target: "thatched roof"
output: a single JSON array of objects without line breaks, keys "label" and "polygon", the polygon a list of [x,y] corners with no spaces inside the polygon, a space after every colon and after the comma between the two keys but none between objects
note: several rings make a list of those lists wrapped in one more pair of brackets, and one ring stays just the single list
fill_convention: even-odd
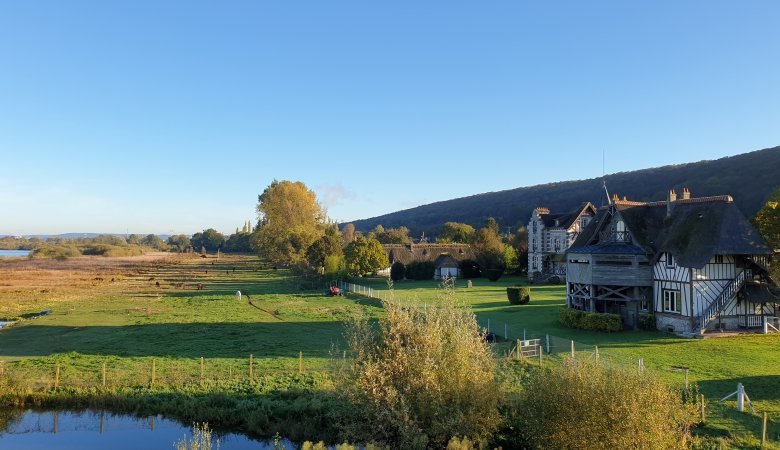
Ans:
[{"label": "thatched roof", "polygon": [[574,253],[595,252],[596,248],[614,244],[599,243],[599,234],[611,220],[614,214],[622,218],[634,241],[650,256],[658,258],[663,251],[673,254],[679,265],[686,267],[701,268],[715,255],[743,255],[772,254],[764,240],[739,210],[730,196],[719,196],[676,200],[670,203],[665,201],[648,203],[621,200],[613,201],[612,205],[601,208],[590,224],[578,237],[569,251]]},{"label": "thatched roof", "polygon": [[474,252],[470,245],[466,244],[383,244],[382,246],[386,251],[391,264],[395,262],[400,262],[406,265],[414,261],[434,261],[444,254],[450,255],[455,261],[461,261],[475,258]]},{"label": "thatched roof", "polygon": [[444,253],[438,256],[434,262],[434,266],[436,269],[441,268],[458,268],[459,266],[458,261],[451,255],[447,253]]}]

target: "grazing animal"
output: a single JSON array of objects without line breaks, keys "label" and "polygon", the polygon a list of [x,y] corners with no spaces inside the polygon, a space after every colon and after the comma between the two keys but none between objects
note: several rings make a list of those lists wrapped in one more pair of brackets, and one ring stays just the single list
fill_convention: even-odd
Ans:
[{"label": "grazing animal", "polygon": [[150,281],[154,281],[155,279],[155,277],[151,277],[147,280]]},{"label": "grazing animal", "polygon": [[203,290],[203,285],[202,283],[199,283],[196,285],[196,289],[199,290]]},{"label": "grazing animal", "polygon": [[160,286],[160,284],[158,280],[156,283],[155,282],[157,288],[161,287]]}]

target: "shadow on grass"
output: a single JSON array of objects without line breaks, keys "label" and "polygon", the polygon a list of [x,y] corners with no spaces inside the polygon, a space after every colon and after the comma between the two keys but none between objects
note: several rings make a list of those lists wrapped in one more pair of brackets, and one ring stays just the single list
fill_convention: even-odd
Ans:
[{"label": "shadow on grass", "polygon": [[88,326],[84,327],[31,325],[17,327],[0,334],[0,355],[8,357],[39,357],[68,352],[97,355],[111,355],[125,357],[167,356],[187,358],[240,358],[252,354],[265,357],[291,357],[301,351],[312,357],[328,357],[332,343],[340,343],[343,339],[343,324],[339,322],[272,322],[268,323],[176,323],[112,326]]},{"label": "shadow on grass", "polygon": [[[742,383],[748,396],[751,401],[765,401],[772,402],[780,400],[780,375],[767,375],[765,376],[749,376],[737,378],[717,380],[705,380],[698,383],[701,391],[719,399],[725,397],[731,393],[736,392],[738,383]],[[735,403],[736,396],[732,396],[727,402]]]}]

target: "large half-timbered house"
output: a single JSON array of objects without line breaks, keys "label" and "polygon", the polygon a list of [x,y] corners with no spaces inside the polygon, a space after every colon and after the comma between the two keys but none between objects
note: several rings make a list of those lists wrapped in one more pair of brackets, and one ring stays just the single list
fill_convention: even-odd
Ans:
[{"label": "large half-timbered house", "polygon": [[762,238],[739,211],[730,196],[692,198],[686,188],[679,199],[674,191],[670,191],[666,201],[646,203],[613,198],[609,206],[600,209],[588,228],[582,232],[567,253],[567,302],[569,307],[594,312],[619,313],[628,327],[635,326],[641,313],[655,314],[657,329],[682,333],[701,333],[712,328],[733,329],[761,326],[765,316],[777,316],[780,302],[766,287],[771,282],[768,273],[771,251]]},{"label": "large half-timbered house", "polygon": [[548,208],[539,207],[534,210],[528,224],[528,274],[531,281],[536,277],[544,279],[554,275],[561,276],[566,275],[566,261],[565,254],[570,245],[572,245],[579,233],[586,228],[590,221],[596,214],[596,208],[589,202],[583,204],[575,210],[567,213],[552,214]]}]

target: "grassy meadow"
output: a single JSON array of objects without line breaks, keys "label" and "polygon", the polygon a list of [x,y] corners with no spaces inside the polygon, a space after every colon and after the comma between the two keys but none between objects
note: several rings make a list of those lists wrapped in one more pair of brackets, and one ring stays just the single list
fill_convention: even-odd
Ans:
[{"label": "grassy meadow", "polygon": [[[150,387],[159,390],[174,390],[179,386],[199,385],[200,393],[220,390],[227,383],[261,383],[264,390],[305,389],[330,393],[334,386],[330,374],[342,356],[344,322],[357,315],[376,317],[383,313],[379,301],[358,296],[325,297],[322,290],[284,271],[266,267],[253,256],[184,256],[153,254],[135,258],[78,257],[65,260],[0,260],[0,320],[21,319],[16,325],[0,330],[0,376],[10,388],[32,392],[70,389],[97,390],[124,387]],[[580,355],[592,355],[597,345],[602,358],[630,367],[643,357],[645,367],[672,383],[683,385],[683,373],[671,370],[673,366],[688,366],[690,382],[697,384],[709,403],[708,424],[698,431],[715,436],[728,436],[742,448],[755,446],[760,422],[757,416],[735,413],[733,401],[718,404],[717,400],[736,390],[737,381],[743,383],[756,411],[768,411],[776,434],[780,420],[780,335],[754,335],[690,340],[655,332],[627,332],[608,334],[567,329],[557,325],[557,310],[564,302],[564,286],[533,286],[530,305],[513,306],[507,302],[505,286],[525,283],[521,278],[505,277],[496,282],[475,278],[470,289],[462,279],[456,282],[456,299],[474,310],[480,324],[501,337],[494,347],[497,356],[508,356],[516,339],[551,336],[554,348],[563,353],[570,351],[569,340],[574,340]],[[395,282],[394,295],[399,301],[425,305],[438,299],[437,282]],[[385,279],[366,278],[352,281],[377,290],[389,289]],[[36,318],[35,313],[48,309],[52,312]],[[237,289],[243,293],[240,302],[235,296]]]}]

